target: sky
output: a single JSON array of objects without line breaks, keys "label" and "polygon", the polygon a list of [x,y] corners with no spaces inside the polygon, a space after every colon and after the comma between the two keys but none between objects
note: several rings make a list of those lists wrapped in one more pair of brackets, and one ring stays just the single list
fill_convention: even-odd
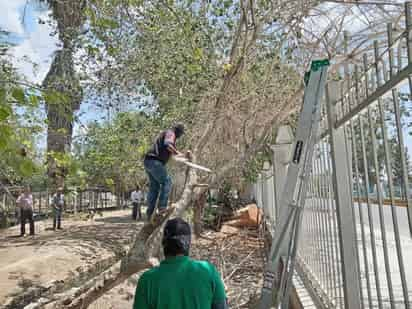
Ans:
[{"label": "sky", "polygon": [[10,32],[7,40],[11,43],[16,44],[11,50],[13,61],[19,72],[25,75],[30,82],[40,83],[46,75],[51,63],[53,54],[58,48],[59,41],[57,37],[50,34],[56,29],[47,22],[43,24],[39,23],[39,19],[49,22],[47,6],[35,1],[29,1],[26,5],[26,0],[0,0],[0,10],[1,14],[0,23],[0,28]]},{"label": "sky", "polygon": [[[46,76],[52,62],[54,53],[60,48],[60,42],[55,32],[55,24],[49,16],[50,12],[46,4],[33,0],[0,0],[0,29],[10,32],[6,39],[10,43],[14,45],[10,50],[11,59],[14,65],[21,74],[30,82],[40,84]],[[89,99],[82,103],[80,111],[78,111],[78,120],[75,124],[74,129],[74,135],[84,133],[87,127],[86,124],[91,121],[99,121],[107,115],[107,111],[99,110]],[[45,135],[39,139],[39,148],[45,148]],[[45,113],[43,109],[43,115],[45,118]]]}]

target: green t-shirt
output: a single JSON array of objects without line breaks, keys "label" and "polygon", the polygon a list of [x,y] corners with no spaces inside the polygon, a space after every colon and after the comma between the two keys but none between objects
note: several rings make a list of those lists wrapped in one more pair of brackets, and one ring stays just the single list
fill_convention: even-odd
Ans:
[{"label": "green t-shirt", "polygon": [[147,271],[140,277],[136,290],[133,309],[211,309],[213,303],[221,303],[225,301],[226,297],[223,283],[217,270],[211,263],[203,261],[197,261],[185,256],[179,256],[165,259],[159,266]]}]

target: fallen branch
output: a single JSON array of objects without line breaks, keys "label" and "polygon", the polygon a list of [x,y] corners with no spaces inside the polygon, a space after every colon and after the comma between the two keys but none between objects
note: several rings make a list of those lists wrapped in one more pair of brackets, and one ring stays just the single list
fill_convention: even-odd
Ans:
[{"label": "fallen branch", "polygon": [[227,276],[222,280],[225,282],[230,279],[243,264],[259,249],[261,249],[260,246],[259,248],[252,251],[236,266],[228,276]]}]

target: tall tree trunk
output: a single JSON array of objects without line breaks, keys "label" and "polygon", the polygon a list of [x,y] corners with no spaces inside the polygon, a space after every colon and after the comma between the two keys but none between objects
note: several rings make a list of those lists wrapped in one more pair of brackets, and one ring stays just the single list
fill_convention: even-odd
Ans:
[{"label": "tall tree trunk", "polygon": [[50,95],[47,96],[46,103],[46,109],[48,122],[47,139],[47,151],[48,175],[53,185],[62,186],[67,172],[65,167],[57,165],[56,157],[69,152],[71,147],[73,128],[73,116],[75,111],[79,108],[81,99],[81,91],[74,73],[73,65],[72,52],[66,48],[57,52],[50,69],[43,84],[45,88],[49,90]]},{"label": "tall tree trunk", "polygon": [[58,164],[56,158],[65,154],[70,150],[72,140],[74,112],[79,108],[82,98],[82,94],[78,79],[75,73],[73,59],[73,41],[76,39],[78,31],[83,21],[83,16],[82,12],[86,2],[83,0],[67,0],[63,1],[53,0],[48,0],[49,4],[56,22],[59,33],[59,37],[63,44],[63,49],[56,52],[55,56],[49,71],[43,83],[43,85],[46,90],[46,108],[48,124],[47,151],[48,176],[53,186],[60,186],[64,184],[64,179],[67,173],[66,168]]}]

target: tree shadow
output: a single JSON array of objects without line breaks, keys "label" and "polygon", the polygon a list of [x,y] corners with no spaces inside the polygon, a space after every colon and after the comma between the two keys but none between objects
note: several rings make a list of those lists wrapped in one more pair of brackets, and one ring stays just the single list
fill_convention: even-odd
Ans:
[{"label": "tree shadow", "polygon": [[118,216],[106,217],[101,218],[97,218],[93,221],[98,222],[111,223],[115,224],[119,224],[142,223],[142,224],[144,223],[143,219],[138,221],[136,221],[129,215],[127,216],[119,217]]},{"label": "tree shadow", "polygon": [[48,246],[52,247],[57,245],[64,247],[81,255],[90,258],[105,250],[113,253],[117,256],[124,256],[127,245],[132,241],[134,235],[143,225],[144,221],[134,221],[129,214],[126,216],[115,216],[103,218],[98,218],[86,225],[69,225],[60,230],[53,232],[41,233],[34,236],[21,237],[14,235],[0,235],[0,249],[14,248],[25,246],[33,246],[37,249],[44,248]]}]

